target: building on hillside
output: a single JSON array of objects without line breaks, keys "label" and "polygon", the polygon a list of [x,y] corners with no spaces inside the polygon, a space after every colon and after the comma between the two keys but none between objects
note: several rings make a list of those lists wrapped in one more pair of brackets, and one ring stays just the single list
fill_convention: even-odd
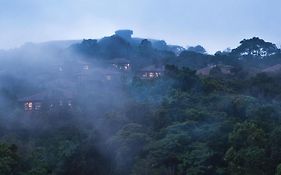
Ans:
[{"label": "building on hillside", "polygon": [[92,69],[92,65],[91,64],[86,62],[80,61],[78,65],[80,69],[80,70],[84,71],[88,71],[88,70]]},{"label": "building on hillside", "polygon": [[64,90],[48,90],[50,91],[46,91],[22,98],[18,100],[18,101],[22,106],[24,110],[28,112],[45,110],[49,110],[61,108],[68,109],[72,108],[74,95],[72,92]]},{"label": "building on hillside", "polygon": [[75,73],[81,72],[85,72],[94,68],[94,65],[92,63],[82,60],[78,59],[80,60],[75,60],[71,62],[66,63],[66,64],[68,67],[68,72],[77,72]]},{"label": "building on hillside", "polygon": [[92,69],[92,65],[89,63],[82,61],[76,61],[74,62],[66,62],[62,64],[53,65],[51,69],[50,73],[55,75],[58,76],[72,76],[78,73],[79,72],[85,72],[91,69]]},{"label": "building on hillside", "polygon": [[77,77],[80,85],[97,85],[97,83],[102,82],[117,81],[121,80],[122,74],[122,73],[115,69],[106,69],[99,68],[101,69],[96,69],[90,70],[86,72],[82,72],[77,74]]},{"label": "building on hillside", "polygon": [[68,77],[62,78],[61,79],[60,77],[56,79],[51,81],[48,81],[44,83],[44,87],[48,89],[58,89],[56,88],[63,89],[75,89],[77,87],[77,83]]},{"label": "building on hillside", "polygon": [[152,65],[150,66],[144,67],[144,68],[138,71],[138,74],[141,79],[153,79],[158,78],[163,75],[165,71],[165,67],[164,66],[160,66]]},{"label": "building on hillside", "polygon": [[221,70],[223,74],[229,75],[232,74],[232,71],[234,67],[229,65],[224,65],[220,67]]},{"label": "building on hillside", "polygon": [[208,65],[208,66],[201,69],[197,70],[196,74],[199,75],[208,76],[209,75],[211,70],[217,66],[215,65]]},{"label": "building on hillside", "polygon": [[105,69],[103,70],[102,70],[99,72],[103,80],[108,81],[114,81],[112,80],[116,81],[117,79],[117,81],[121,80],[122,75],[121,74],[121,73],[113,69]]},{"label": "building on hillside", "polygon": [[280,74],[281,72],[281,64],[277,64],[275,65],[262,70],[261,72],[264,73],[271,74],[275,75],[273,74]]},{"label": "building on hillside", "polygon": [[117,59],[110,60],[110,65],[111,63],[112,67],[118,70],[124,71],[128,71],[132,69],[131,68],[130,60],[129,60],[122,58],[115,58]]},{"label": "building on hillside", "polygon": [[215,68],[218,68],[221,72],[221,73],[225,75],[229,75],[233,73],[232,72],[233,66],[228,65],[224,65],[220,64],[218,65],[208,65],[207,67],[200,69],[197,70],[196,74],[198,75],[205,76],[209,76],[211,71]]}]

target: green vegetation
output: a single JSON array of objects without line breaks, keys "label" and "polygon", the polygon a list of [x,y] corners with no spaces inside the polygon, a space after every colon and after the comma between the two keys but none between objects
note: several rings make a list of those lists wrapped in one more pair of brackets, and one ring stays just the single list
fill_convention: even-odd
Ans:
[{"label": "green vegetation", "polygon": [[[271,50],[276,48],[272,44],[265,43],[273,55],[268,56],[268,63],[265,59],[253,60],[246,57],[239,61],[236,56],[239,50],[245,51],[244,44],[253,43],[243,40],[242,45],[232,53],[218,53],[214,55],[202,54],[184,50],[178,57],[169,52],[154,50],[150,41],[144,39],[138,47],[133,47],[120,38],[115,36],[103,39],[101,44],[96,40],[85,40],[80,44],[72,47],[89,57],[94,55],[99,59],[108,59],[118,56],[133,56],[132,60],[134,65],[143,66],[156,62],[161,62],[166,64],[165,74],[159,78],[151,80],[144,80],[136,77],[121,86],[115,87],[98,85],[98,88],[86,87],[79,92],[81,97],[71,110],[62,110],[43,111],[34,115],[27,115],[16,102],[17,96],[35,90],[38,86],[29,86],[28,81],[1,76],[1,82],[7,82],[1,86],[0,137],[0,175],[131,175],[281,175],[281,79],[277,76],[271,76],[265,73],[252,74],[247,68],[262,68],[278,62],[278,53]],[[230,74],[224,74],[220,68],[211,69],[209,76],[199,76],[194,69],[206,67],[210,63],[228,64],[234,66]],[[255,38],[250,41],[262,43],[259,39]],[[147,60],[139,59],[147,56]],[[108,53],[107,48],[113,52]]]},{"label": "green vegetation", "polygon": [[[182,174],[206,175],[215,174],[247,174],[251,175],[280,174],[281,152],[280,146],[281,142],[280,115],[281,111],[279,97],[281,93],[281,81],[275,78],[271,78],[264,75],[260,75],[238,82],[234,78],[198,77],[195,72],[187,69],[179,69],[173,66],[167,66],[165,76],[152,82],[136,80],[128,88],[131,102],[126,104],[125,108],[114,109],[114,113],[103,112],[102,117],[90,122],[88,116],[83,116],[83,112],[41,114],[40,118],[32,119],[33,127],[28,127],[11,123],[7,126],[4,122],[6,117],[2,116],[1,125],[0,166],[1,174],[31,174],[37,175],[60,174],[132,174],[136,175],[147,174],[169,174],[173,175]],[[146,88],[141,101],[136,94],[139,90]],[[154,103],[153,99],[160,95],[162,96],[161,104]],[[164,87],[168,90],[159,92],[160,87]],[[20,117],[11,116],[21,122]],[[97,126],[95,122],[103,125]]]}]

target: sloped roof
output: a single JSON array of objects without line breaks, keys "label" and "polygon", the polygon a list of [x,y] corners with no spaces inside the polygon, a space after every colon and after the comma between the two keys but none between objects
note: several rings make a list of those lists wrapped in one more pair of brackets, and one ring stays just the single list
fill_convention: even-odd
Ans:
[{"label": "sloped roof", "polygon": [[25,97],[19,99],[17,100],[21,102],[28,101],[43,101],[46,97],[46,93],[42,92],[44,93],[40,93]]},{"label": "sloped roof", "polygon": [[209,75],[211,70],[216,67],[220,68],[223,74],[229,74],[229,69],[230,71],[233,67],[234,66],[226,65],[211,65],[213,66],[208,66],[204,68],[197,70],[196,74],[199,75],[205,75],[205,76]]},{"label": "sloped roof", "polygon": [[55,90],[50,90],[39,93],[29,96],[18,99],[18,101],[22,102],[29,101],[41,101],[50,100],[67,99],[72,99],[74,97],[74,93],[70,91],[66,90],[63,90],[57,89]]},{"label": "sloped roof", "polygon": [[48,87],[57,88],[71,88],[75,87],[76,84],[72,81],[66,80],[67,79],[63,79],[59,78],[61,79],[55,79],[57,80],[50,81],[46,83]]},{"label": "sloped roof", "polygon": [[197,75],[209,75],[211,70],[212,69],[216,66],[210,66],[197,70],[196,74],[197,72]]},{"label": "sloped roof", "polygon": [[165,71],[165,70],[164,66],[163,66],[150,65],[150,66],[145,67],[139,71],[143,72],[161,72]]},{"label": "sloped roof", "polygon": [[278,64],[267,68],[263,70],[262,71],[262,72],[269,73],[276,73],[281,72],[281,64]]},{"label": "sloped roof", "polygon": [[114,69],[104,69],[99,72],[100,73],[104,75],[118,75],[122,74],[118,71]]},{"label": "sloped roof", "polygon": [[118,64],[126,64],[130,63],[130,60],[123,58],[116,58],[111,60],[108,62],[115,64],[113,63]]}]

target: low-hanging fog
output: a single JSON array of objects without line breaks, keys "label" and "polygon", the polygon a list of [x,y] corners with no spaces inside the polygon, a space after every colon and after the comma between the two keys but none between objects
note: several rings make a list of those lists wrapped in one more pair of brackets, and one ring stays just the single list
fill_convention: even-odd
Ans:
[{"label": "low-hanging fog", "polygon": [[[136,52],[132,47],[138,48],[116,35],[98,40],[91,40],[77,41],[66,47],[59,47],[62,43],[51,42],[44,44],[26,44],[19,48],[1,52],[0,69],[0,116],[1,142],[18,145],[19,153],[29,160],[31,154],[37,154],[37,148],[46,151],[52,148],[53,144],[66,147],[69,155],[61,155],[62,157],[52,158],[57,152],[44,153],[40,156],[46,156],[54,161],[60,161],[70,156],[80,149],[81,144],[86,144],[88,150],[82,154],[92,154],[90,159],[101,165],[92,165],[95,167],[83,168],[85,175],[97,171],[97,174],[111,174],[121,168],[120,173],[127,169],[118,165],[120,161],[114,160],[123,158],[113,153],[117,146],[114,140],[114,134],[127,125],[129,120],[138,127],[142,127],[134,123],[150,113],[146,105],[156,106],[160,104],[162,97],[154,97],[147,102],[147,93],[131,87],[140,67],[153,63],[158,64],[156,59],[148,58],[138,63]],[[112,60],[122,58],[130,59],[128,63],[129,67],[127,71],[113,66]],[[57,170],[56,162],[52,162],[49,166],[53,174],[80,172],[79,168],[72,170]],[[66,102],[60,107],[60,101],[69,97],[72,102]],[[149,45],[144,45],[144,50],[151,49],[150,41],[144,40]],[[139,45],[142,40],[136,39],[134,45]],[[38,111],[36,105],[40,101],[40,108]],[[57,92],[58,100],[53,96]],[[54,148],[62,154],[60,148]],[[56,106],[51,109],[50,104]],[[51,96],[44,97],[45,93]],[[86,166],[91,166],[88,161]],[[100,168],[103,163],[105,163],[104,167]],[[26,171],[32,171],[32,168]],[[108,166],[110,169],[104,168]]]},{"label": "low-hanging fog", "polygon": [[16,49],[0,51],[0,174],[7,175],[151,175],[174,175],[191,174],[195,175],[230,174],[264,174],[268,175],[280,172],[281,161],[280,116],[281,82],[279,78],[281,73],[281,51],[276,45],[256,37],[242,40],[237,48],[217,52],[213,55],[208,54],[203,46],[198,45],[186,48],[176,45],[171,45],[164,40],[148,39],[134,36],[132,30],[117,30],[115,34],[98,39],[89,39],[70,41],[59,41],[36,44],[28,43]]}]

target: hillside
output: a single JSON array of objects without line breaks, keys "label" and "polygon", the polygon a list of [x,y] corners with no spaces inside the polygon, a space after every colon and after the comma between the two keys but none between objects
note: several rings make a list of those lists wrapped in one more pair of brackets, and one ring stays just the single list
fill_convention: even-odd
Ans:
[{"label": "hillside", "polygon": [[257,38],[243,40],[238,47],[228,52],[218,52],[214,55],[207,54],[203,47],[197,46],[185,49],[179,46],[172,46],[161,40],[132,37],[132,31],[120,30],[116,34],[99,39],[86,39],[79,41],[50,42],[41,44],[29,44],[17,49],[0,52],[0,175],[143,175],[274,175],[281,173],[281,86],[280,73],[281,57],[280,50],[273,44]]}]

